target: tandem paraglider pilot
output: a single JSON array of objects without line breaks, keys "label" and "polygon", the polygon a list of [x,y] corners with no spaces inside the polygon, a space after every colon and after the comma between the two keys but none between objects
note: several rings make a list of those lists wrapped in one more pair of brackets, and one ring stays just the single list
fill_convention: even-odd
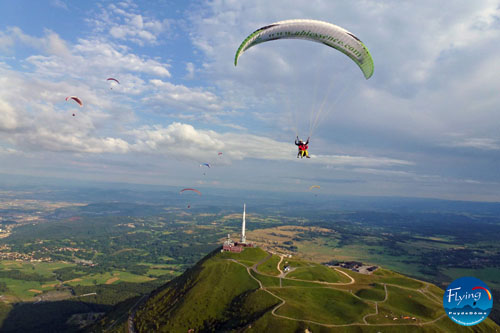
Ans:
[{"label": "tandem paraglider pilot", "polygon": [[299,158],[299,155],[302,159],[305,155],[306,158],[310,158],[310,156],[308,154],[308,146],[309,140],[310,138],[308,137],[307,141],[304,143],[301,139],[300,141],[297,135],[295,142],[295,143],[298,147],[298,151],[297,158]]}]

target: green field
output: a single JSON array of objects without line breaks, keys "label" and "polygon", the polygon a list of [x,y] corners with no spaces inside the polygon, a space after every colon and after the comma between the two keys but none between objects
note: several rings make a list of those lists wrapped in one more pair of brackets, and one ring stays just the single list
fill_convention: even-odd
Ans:
[{"label": "green field", "polygon": [[[0,282],[4,282],[9,290],[2,294],[14,296],[24,301],[31,300],[32,298],[41,293],[34,291],[29,291],[32,290],[44,291],[48,289],[43,287],[41,282],[35,281],[29,281],[13,279],[5,278],[0,278]],[[53,283],[57,283],[57,281],[53,281]],[[52,287],[48,290],[53,289]]]},{"label": "green field", "polygon": [[387,286],[388,294],[388,298],[386,302],[379,304],[380,313],[388,312],[394,314],[394,316],[405,316],[416,317],[424,321],[428,321],[436,318],[445,313],[441,304],[424,296],[420,293],[412,290],[400,288],[392,286]]},{"label": "green field", "polygon": [[380,301],[384,300],[385,296],[385,291],[383,285],[379,283],[374,283],[368,288],[363,288],[356,291],[355,294],[359,297],[363,299],[374,301]]},{"label": "green field", "polygon": [[299,267],[303,267],[311,265],[309,264],[311,263],[301,260],[288,258],[284,258],[281,264],[280,265],[280,269],[283,270],[285,266],[295,267],[295,268]]},{"label": "green field", "polygon": [[421,288],[425,285],[423,283],[417,280],[403,276],[403,275],[383,269],[379,269],[372,274],[375,276],[381,277],[377,280],[388,284],[393,284],[398,285],[404,287],[415,289]]},{"label": "green field", "polygon": [[167,269],[150,269],[152,268],[148,269],[147,274],[149,276],[157,277],[168,274],[173,275],[178,275],[178,272],[173,270]]},{"label": "green field", "polygon": [[277,314],[294,318],[315,321],[326,324],[346,324],[355,322],[359,322],[360,318],[366,314],[374,311],[374,307],[346,292],[327,288],[270,288],[270,291],[286,300],[286,304],[278,309]]},{"label": "green field", "polygon": [[324,285],[318,283],[302,281],[294,280],[285,278],[283,279],[282,280],[282,287],[309,287],[311,288],[324,287]]},{"label": "green field", "polygon": [[397,256],[393,253],[386,250],[384,246],[380,245],[371,245],[366,242],[355,241],[350,244],[339,247],[330,247],[328,239],[319,237],[313,241],[304,241],[295,243],[299,249],[299,253],[307,259],[316,261],[325,262],[333,258],[344,261],[360,261],[366,264],[381,265],[388,267],[392,270],[417,277],[426,277],[419,270],[419,266],[412,263],[415,257],[413,253],[419,249],[412,246],[405,248],[405,254],[398,254]]},{"label": "green field", "polygon": [[277,268],[278,264],[280,260],[280,257],[276,255],[272,255],[272,257],[267,260],[263,263],[258,266],[257,270],[262,273],[275,276],[278,276],[280,273]]},{"label": "green field", "polygon": [[460,277],[469,276],[475,277],[482,280],[487,283],[490,288],[494,288],[500,291],[500,268],[491,267],[491,268],[474,269],[454,268],[443,269],[442,273],[450,277],[450,282]]},{"label": "green field", "polygon": [[[25,301],[33,300],[33,297],[45,292],[53,290],[59,284],[53,271],[62,268],[75,266],[75,264],[70,264],[58,262],[50,263],[43,262],[37,263],[6,260],[1,262],[0,263],[0,271],[4,274],[14,274],[9,276],[0,277],[0,282],[4,282],[8,290],[2,293],[5,295],[13,297],[11,299],[19,299]],[[15,272],[19,272],[19,277],[15,276]]]},{"label": "green field", "polygon": [[333,269],[322,265],[315,264],[308,267],[300,267],[289,273],[286,277],[289,278],[304,280],[313,281],[327,282],[331,283],[344,282],[350,281],[343,275],[337,272]]},{"label": "green field", "polygon": [[73,267],[77,265],[73,264],[58,262],[41,262],[35,263],[14,261],[10,260],[0,261],[0,270],[10,270],[14,269],[19,270],[26,273],[37,273],[43,276],[48,277],[52,277],[54,270],[66,267]]},{"label": "green field", "polygon": [[262,283],[264,287],[279,287],[280,283],[279,278],[275,277],[268,276],[256,273],[257,272],[251,271],[252,276],[253,276],[258,279]]},{"label": "green field", "polygon": [[268,256],[267,252],[266,252],[259,248],[245,248],[241,253],[225,252],[220,253],[219,257],[223,259],[236,259],[242,262],[247,263],[253,265],[264,259]]},{"label": "green field", "polygon": [[251,293],[246,297],[245,301],[242,305],[241,312],[244,313],[257,313],[260,311],[264,311],[274,307],[281,302],[278,299],[271,295],[267,292],[263,290],[258,290],[252,293]]},{"label": "green field", "polygon": [[239,260],[237,261],[243,264],[248,267],[250,267],[254,265],[255,263],[254,261],[246,260]]},{"label": "green field", "polygon": [[115,271],[113,272],[104,273],[98,274],[91,274],[82,276],[78,278],[72,280],[64,281],[65,284],[73,286],[81,285],[82,286],[89,286],[103,284],[113,284],[121,282],[130,282],[139,283],[149,281],[153,279],[147,277],[133,274],[128,272],[120,271]]}]

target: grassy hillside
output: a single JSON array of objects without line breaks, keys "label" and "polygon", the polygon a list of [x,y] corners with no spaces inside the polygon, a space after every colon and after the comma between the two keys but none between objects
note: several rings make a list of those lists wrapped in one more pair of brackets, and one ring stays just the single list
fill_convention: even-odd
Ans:
[{"label": "grassy hillside", "polygon": [[385,297],[385,291],[383,285],[379,283],[375,283],[370,286],[371,287],[359,289],[355,294],[359,297],[366,300],[377,301],[383,301]]},{"label": "grassy hillside", "polygon": [[258,271],[262,272],[262,273],[270,275],[277,276],[280,274],[279,269],[278,271],[277,266],[280,261],[280,257],[277,255],[272,255],[272,257],[267,260],[263,263],[261,264],[257,267]]},{"label": "grassy hillside", "polygon": [[258,263],[268,257],[268,253],[259,248],[246,248],[243,252],[239,253],[225,252],[218,254],[218,259],[237,259],[241,263],[247,266],[251,266]]},{"label": "grassy hillside", "polygon": [[315,265],[304,267],[300,267],[289,273],[286,277],[301,280],[316,281],[334,283],[341,282],[345,282],[350,281],[343,274],[339,274],[334,270],[325,266],[317,264],[313,264]]},{"label": "grassy hillside", "polygon": [[[281,278],[275,276],[280,258],[257,248],[249,248],[240,253],[222,253],[215,251],[186,272],[155,291],[136,313],[134,323],[138,332],[186,332],[190,329],[207,332],[303,332],[307,329],[314,332],[436,332],[444,331],[463,332],[493,332],[500,327],[489,319],[474,327],[461,327],[449,320],[442,307],[442,290],[433,285],[382,269],[371,275],[360,274],[343,269],[336,270],[317,264],[303,261],[294,273],[306,281],[299,281],[285,277]],[[257,263],[259,271],[254,270]]]},{"label": "grassy hillside", "polygon": [[259,280],[262,283],[263,287],[279,287],[280,285],[280,280],[279,278],[261,274],[251,271],[252,276]]},{"label": "grassy hillside", "polygon": [[[156,331],[161,332],[185,332],[192,328],[196,330],[220,330],[226,327],[231,329],[241,327],[251,320],[275,305],[278,301],[268,294],[259,289],[259,284],[249,275],[245,266],[226,259],[236,257],[234,253],[225,253],[216,255],[209,259],[204,260],[188,271],[168,284],[164,289],[159,291],[146,302],[145,306],[138,311],[136,317],[136,325],[139,331],[144,332]],[[264,251],[257,249],[246,249],[251,250],[240,256],[247,262],[256,262],[267,255]]]},{"label": "grassy hillside", "polygon": [[279,308],[276,314],[298,319],[315,321],[327,324],[346,324],[356,322],[361,317],[374,311],[374,307],[366,302],[346,292],[329,288],[304,288],[299,287],[295,288],[275,288],[269,289],[275,294],[287,301],[283,306]]}]

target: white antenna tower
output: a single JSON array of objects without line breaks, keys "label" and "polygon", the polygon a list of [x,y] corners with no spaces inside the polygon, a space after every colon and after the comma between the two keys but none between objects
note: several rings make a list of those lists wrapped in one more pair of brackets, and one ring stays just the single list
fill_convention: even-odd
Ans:
[{"label": "white antenna tower", "polygon": [[242,223],[242,228],[241,243],[246,243],[245,228],[245,224],[246,204],[244,204],[243,218]]}]

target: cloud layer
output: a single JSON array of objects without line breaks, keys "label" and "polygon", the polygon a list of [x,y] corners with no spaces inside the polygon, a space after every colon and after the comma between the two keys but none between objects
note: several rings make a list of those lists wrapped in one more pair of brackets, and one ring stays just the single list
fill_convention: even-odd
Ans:
[{"label": "cloud layer", "polygon": [[[259,0],[252,2],[218,1],[199,3],[167,12],[148,4],[126,1],[110,4],[96,4],[82,14],[84,25],[72,38],[57,29],[42,27],[38,35],[32,35],[30,26],[8,26],[0,29],[0,113],[0,154],[5,160],[4,168],[33,163],[51,169],[45,153],[59,162],[57,168],[79,169],[84,158],[95,168],[105,170],[118,161],[123,175],[141,175],[141,182],[157,176],[166,164],[181,173],[202,162],[214,162],[229,168],[225,176],[238,188],[249,162],[279,184],[282,178],[274,176],[286,171],[290,180],[303,174],[315,174],[320,179],[335,178],[341,193],[430,196],[500,200],[500,195],[486,185],[500,183],[496,166],[500,161],[499,71],[500,10],[497,1],[472,2],[463,0],[447,6],[430,1],[411,3],[366,1],[362,3],[315,1],[306,4],[299,0],[267,2]],[[234,53],[243,39],[258,27],[280,20],[301,17],[328,21],[346,28],[361,38],[369,48],[375,61],[375,75],[366,82],[358,69],[347,57],[322,45],[300,41],[276,41],[256,46],[244,53],[236,69],[233,64]],[[311,134],[311,160],[296,160],[295,135],[306,137]],[[63,100],[72,94],[84,100],[84,108]],[[74,10],[60,1],[50,1],[61,13]],[[109,84],[107,77],[118,77],[121,84]],[[284,188],[296,188],[294,184],[284,181]],[[137,160],[149,160],[142,167]]]}]

